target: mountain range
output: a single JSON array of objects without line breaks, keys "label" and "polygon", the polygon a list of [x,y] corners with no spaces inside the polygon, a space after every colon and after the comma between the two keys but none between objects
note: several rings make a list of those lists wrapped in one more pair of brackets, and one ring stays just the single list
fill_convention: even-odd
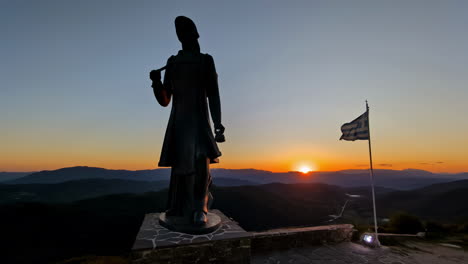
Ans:
[{"label": "mountain range", "polygon": [[[292,206],[305,206],[310,209],[311,204],[315,204],[314,210],[319,210],[322,198],[333,199],[338,204],[351,199],[350,210],[355,213],[353,219],[370,217],[371,199],[368,176],[365,171],[320,172],[305,174],[295,172],[279,173],[257,170],[239,170],[213,169],[214,188],[222,188],[221,196],[227,195],[236,201],[236,208],[248,200],[247,207],[257,203],[266,210],[275,211],[278,206],[292,210]],[[137,171],[115,170],[85,167],[73,167],[52,171],[45,171],[34,173],[0,184],[0,204],[9,204],[34,202],[60,204],[101,197],[108,195],[135,194],[164,191],[169,185],[169,169]],[[467,174],[449,175],[440,175],[418,170],[376,170],[377,181],[376,196],[380,217],[387,217],[392,213],[399,210],[412,212],[422,217],[447,220],[467,215],[468,207],[463,202],[468,191],[468,179],[463,179]],[[222,207],[230,208],[229,202]],[[269,196],[275,195],[275,201]],[[268,192],[259,196],[263,192]]]},{"label": "mountain range", "polygon": [[[369,185],[369,174],[367,170],[350,170],[327,172],[313,172],[305,174],[298,172],[274,172],[252,169],[212,169],[211,172],[214,179],[219,178],[230,179],[234,182],[228,186],[239,185],[250,185],[274,183],[322,183],[347,187],[356,187]],[[125,170],[112,170],[101,168],[78,166],[48,171],[49,170],[31,173],[27,175],[21,174],[17,174],[15,178],[10,175],[6,178],[0,178],[1,183],[8,184],[43,184],[60,183],[68,181],[90,179],[116,179],[153,182],[164,181],[168,181],[170,176],[170,169],[165,168],[150,170],[139,170],[135,171]],[[422,170],[409,169],[403,170],[387,170],[379,169],[375,171],[375,184],[382,187],[403,190],[407,190],[424,187],[431,184],[447,182],[464,179],[468,179],[468,173],[448,174],[442,174],[434,173]]]},{"label": "mountain range", "polygon": [[31,174],[35,172],[0,172],[0,182],[2,182],[12,180],[26,176]]},{"label": "mountain range", "polygon": [[[54,203],[65,203],[107,195],[125,193],[132,193],[134,194],[159,191],[169,187],[169,180],[153,181],[142,181],[119,179],[92,178],[88,179],[74,180],[56,183],[39,183],[17,184],[0,184],[0,204],[5,203],[31,202]],[[250,182],[242,180],[227,178],[218,178],[213,179],[213,183],[217,186],[231,186],[254,185]]]}]

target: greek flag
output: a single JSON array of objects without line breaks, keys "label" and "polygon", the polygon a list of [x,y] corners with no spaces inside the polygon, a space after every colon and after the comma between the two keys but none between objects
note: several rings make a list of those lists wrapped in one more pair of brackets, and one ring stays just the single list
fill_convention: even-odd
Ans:
[{"label": "greek flag", "polygon": [[341,126],[342,135],[339,140],[346,140],[350,141],[361,140],[368,140],[369,138],[369,130],[368,111],[366,111],[366,112],[354,120]]}]

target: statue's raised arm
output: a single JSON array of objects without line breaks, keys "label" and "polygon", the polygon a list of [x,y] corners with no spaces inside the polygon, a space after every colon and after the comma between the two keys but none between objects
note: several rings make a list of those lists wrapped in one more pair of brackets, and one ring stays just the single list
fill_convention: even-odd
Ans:
[{"label": "statue's raised arm", "polygon": [[[166,66],[170,63],[171,57],[168,61],[168,64],[165,66],[157,70],[152,70],[150,73],[150,79],[153,81],[152,86],[154,94],[158,102],[161,106],[166,107],[170,102],[172,94],[172,89],[170,81],[170,77],[167,70],[168,66]],[[161,81],[161,70],[165,70],[164,85]]]}]

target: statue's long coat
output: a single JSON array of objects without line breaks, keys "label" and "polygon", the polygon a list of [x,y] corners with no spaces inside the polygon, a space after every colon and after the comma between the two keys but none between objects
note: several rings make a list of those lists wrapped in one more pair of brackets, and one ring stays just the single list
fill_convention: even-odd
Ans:
[{"label": "statue's long coat", "polygon": [[215,141],[210,123],[208,108],[207,98],[215,98],[219,101],[219,95],[216,72],[213,59],[210,55],[197,52],[181,51],[175,56],[171,56],[168,60],[166,72],[164,78],[164,88],[169,89],[173,96],[172,103],[172,108],[164,140],[159,163],[159,167],[173,167],[178,174],[189,174],[195,172],[195,160],[200,157],[206,157],[210,159],[210,163],[216,163],[218,158],[221,154]]}]

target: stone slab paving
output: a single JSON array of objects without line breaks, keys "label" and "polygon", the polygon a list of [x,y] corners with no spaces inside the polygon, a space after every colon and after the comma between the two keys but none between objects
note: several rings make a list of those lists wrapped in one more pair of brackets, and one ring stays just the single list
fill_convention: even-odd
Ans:
[{"label": "stone slab paving", "polygon": [[300,248],[296,248],[283,251],[275,251],[267,253],[259,254],[254,253],[251,257],[251,263],[256,264],[268,264],[272,263],[276,264],[291,263],[301,264],[303,263],[358,264],[365,263],[388,264],[451,264],[468,263],[468,252],[463,250],[450,248],[424,242],[410,242],[404,246],[390,247],[385,247],[374,249],[369,248],[359,244],[350,242],[345,242],[334,245],[330,245],[312,246]]},{"label": "stone slab paving", "polygon": [[186,234],[169,230],[159,224],[159,213],[147,214],[145,217],[132,249],[131,258],[131,264],[147,264],[151,263],[166,264],[204,263],[217,264],[221,263],[230,264],[246,264],[250,263],[251,248],[251,233],[247,232],[243,229],[234,221],[226,216],[218,210],[211,210],[211,212],[217,214],[221,219],[221,224],[213,233],[198,235]]},{"label": "stone slab paving", "polygon": [[184,245],[191,245],[205,242],[230,239],[238,239],[250,237],[252,235],[243,229],[234,221],[225,216],[223,213],[218,210],[211,210],[210,212],[217,214],[221,219],[222,222],[218,229],[208,234],[194,235],[171,231],[160,225],[159,220],[159,213],[153,213],[145,215],[142,225],[131,250],[143,250],[161,248],[172,247]]}]

